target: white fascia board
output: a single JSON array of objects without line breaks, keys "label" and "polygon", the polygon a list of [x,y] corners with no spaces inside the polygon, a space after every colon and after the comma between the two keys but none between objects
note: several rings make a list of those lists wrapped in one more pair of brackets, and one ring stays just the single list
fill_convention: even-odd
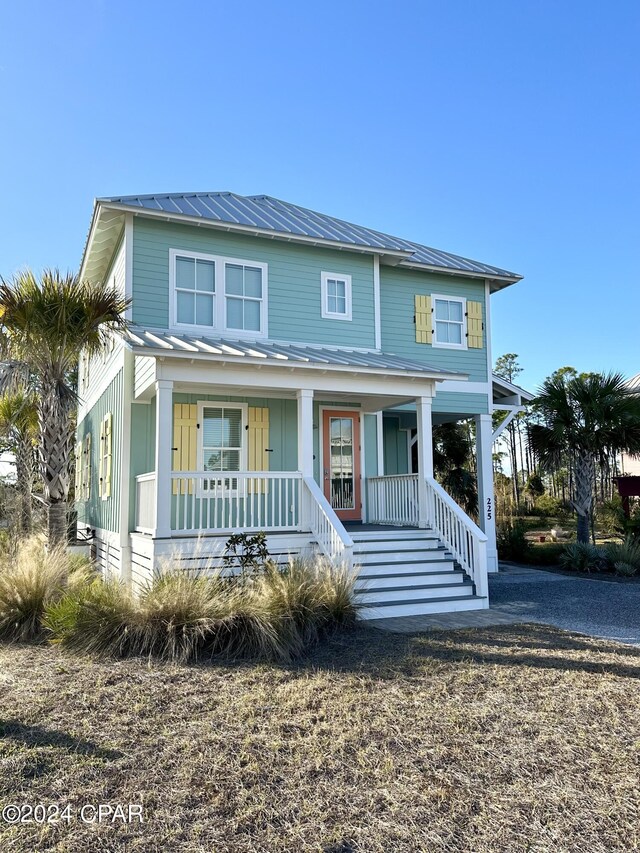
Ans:
[{"label": "white fascia board", "polygon": [[486,272],[479,272],[467,270],[462,270],[418,263],[408,260],[404,260],[399,264],[400,268],[406,268],[435,273],[475,279],[479,279],[483,281],[487,280],[491,282],[502,283],[503,287],[520,281],[523,277],[518,275],[510,276],[503,276],[496,274],[490,274]]},{"label": "white fascia board", "polygon": [[[387,379],[394,382],[406,378],[413,382],[423,380],[440,383],[444,377],[453,378],[452,374],[445,374],[426,371],[412,371],[400,368],[394,369],[323,363],[311,363],[293,360],[262,358],[254,358],[250,356],[230,356],[163,349],[146,347],[133,347],[135,354],[155,357],[162,362],[187,360],[189,364],[193,365],[199,362],[205,365],[218,364],[225,367],[252,368],[262,369],[271,368],[281,372],[310,372],[344,374],[360,377],[373,376],[379,381]],[[464,382],[467,378],[467,374],[460,374],[455,377]]]},{"label": "white fascia board", "polygon": [[388,396],[398,398],[413,399],[418,396],[431,396],[434,392],[434,379],[426,376],[412,377],[395,375],[358,373],[346,370],[285,368],[280,365],[264,364],[257,371],[254,364],[239,364],[232,361],[215,361],[225,368],[212,374],[211,362],[201,360],[197,362],[187,355],[187,358],[170,358],[160,359],[157,366],[157,378],[201,385],[252,387],[257,390],[274,389],[306,389],[323,392],[346,392],[357,396],[366,395],[378,397]]},{"label": "white fascia board", "polygon": [[99,215],[99,203],[94,200],[94,205],[92,214],[92,218],[82,255],[79,273],[80,280],[83,280],[84,271],[93,241],[97,227]]},{"label": "white fascia board", "polygon": [[165,211],[156,211],[145,208],[109,202],[98,202],[102,209],[108,209],[131,213],[138,217],[180,222],[200,227],[237,233],[241,233],[288,242],[295,242],[310,245],[367,254],[381,254],[390,255],[403,259],[411,256],[412,252],[407,251],[368,246],[277,231],[222,221],[211,220],[180,214],[169,213]]}]

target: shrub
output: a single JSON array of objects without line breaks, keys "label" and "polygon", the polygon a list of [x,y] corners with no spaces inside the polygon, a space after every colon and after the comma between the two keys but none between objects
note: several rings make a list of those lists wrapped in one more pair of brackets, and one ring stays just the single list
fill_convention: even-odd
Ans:
[{"label": "shrub", "polygon": [[88,559],[69,555],[64,546],[47,550],[43,538],[34,536],[19,545],[13,558],[6,557],[0,561],[0,639],[24,641],[42,638],[43,632],[43,618],[46,608],[60,599],[67,593],[86,585],[93,575]]},{"label": "shrub", "polygon": [[504,560],[526,560],[530,554],[532,548],[531,544],[527,539],[525,533],[526,528],[522,521],[516,520],[517,521],[503,523],[498,527],[497,534],[497,548],[500,558]]},{"label": "shrub", "polygon": [[614,564],[615,571],[619,574],[628,577],[635,576],[638,571],[637,567],[628,563],[623,562],[619,561]]},{"label": "shrub", "polygon": [[589,572],[594,571],[606,571],[611,567],[604,550],[589,543],[576,543],[566,545],[559,559],[559,563],[563,568],[575,571]]},{"label": "shrub", "polygon": [[604,548],[607,559],[615,571],[626,576],[631,576],[640,571],[640,540],[629,535],[622,543],[610,543]]},{"label": "shrub", "polygon": [[537,515],[544,517],[560,518],[566,516],[566,510],[561,500],[548,495],[541,495],[534,501],[534,510]]},{"label": "shrub", "polygon": [[194,575],[168,568],[135,598],[119,583],[98,581],[52,604],[47,611],[46,624],[55,640],[68,648],[84,652],[118,656],[149,655],[168,660],[190,661],[215,656],[288,660],[299,655],[334,627],[354,621],[356,612],[353,596],[354,577],[351,573],[318,560],[295,559],[282,569],[267,562],[262,572],[251,576],[224,578],[218,573],[211,575]]},{"label": "shrub", "polygon": [[616,495],[610,500],[604,501],[597,504],[595,512],[596,522],[608,533],[623,533],[626,521],[620,496]]}]

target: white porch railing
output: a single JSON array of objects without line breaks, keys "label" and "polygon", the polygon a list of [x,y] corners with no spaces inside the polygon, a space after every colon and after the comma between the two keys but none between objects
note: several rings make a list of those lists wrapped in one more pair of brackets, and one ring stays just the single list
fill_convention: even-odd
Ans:
[{"label": "white porch railing", "polygon": [[418,526],[419,522],[419,507],[418,474],[407,474],[405,475],[390,475],[367,478],[367,518],[370,523]]},{"label": "white porch railing", "polygon": [[474,582],[477,596],[486,597],[488,593],[487,568],[487,536],[466,514],[434,478],[426,477],[427,520],[429,524],[438,534],[444,543]]},{"label": "white porch railing", "polygon": [[303,517],[314,535],[323,554],[333,561],[339,561],[351,566],[353,559],[353,541],[347,532],[320,488],[312,477],[304,477],[303,482]]},{"label": "white porch railing", "polygon": [[135,527],[137,531],[145,533],[153,533],[155,526],[155,473],[151,472],[136,476],[136,486],[135,490],[136,496],[135,523]]},{"label": "white porch railing", "polygon": [[171,529],[173,533],[186,532],[203,533],[272,530],[300,530],[300,498],[302,475],[298,472],[226,472],[173,472],[171,476],[172,486]]},{"label": "white porch railing", "polygon": [[[240,531],[293,531],[310,530],[322,553],[332,560],[352,564],[353,542],[314,479],[302,476],[300,472],[182,472],[171,473],[171,534],[194,533],[219,533]],[[156,479],[154,472],[136,476],[136,494],[135,525],[138,532],[155,534]]]}]

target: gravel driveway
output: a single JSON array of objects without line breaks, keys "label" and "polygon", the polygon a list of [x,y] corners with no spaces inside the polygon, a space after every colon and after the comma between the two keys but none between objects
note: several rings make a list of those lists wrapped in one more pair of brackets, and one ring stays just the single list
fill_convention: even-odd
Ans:
[{"label": "gravel driveway", "polygon": [[522,618],[523,621],[535,621],[586,634],[640,646],[640,583],[619,583],[607,581],[577,578],[529,568],[510,565],[496,575],[489,575],[491,610]]}]

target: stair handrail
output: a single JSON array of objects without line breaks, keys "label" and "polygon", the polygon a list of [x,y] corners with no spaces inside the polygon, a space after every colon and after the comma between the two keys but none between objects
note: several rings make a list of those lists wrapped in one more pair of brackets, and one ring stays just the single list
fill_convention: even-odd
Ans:
[{"label": "stair handrail", "polygon": [[336,562],[340,561],[351,568],[353,564],[353,541],[314,478],[304,476],[303,481],[304,485],[303,514],[304,519],[314,535],[321,550],[331,561]]},{"label": "stair handrail", "polygon": [[436,531],[443,542],[473,581],[476,589],[476,595],[483,597],[488,596],[487,563],[487,536],[432,476],[425,477],[427,504],[427,522]]}]

